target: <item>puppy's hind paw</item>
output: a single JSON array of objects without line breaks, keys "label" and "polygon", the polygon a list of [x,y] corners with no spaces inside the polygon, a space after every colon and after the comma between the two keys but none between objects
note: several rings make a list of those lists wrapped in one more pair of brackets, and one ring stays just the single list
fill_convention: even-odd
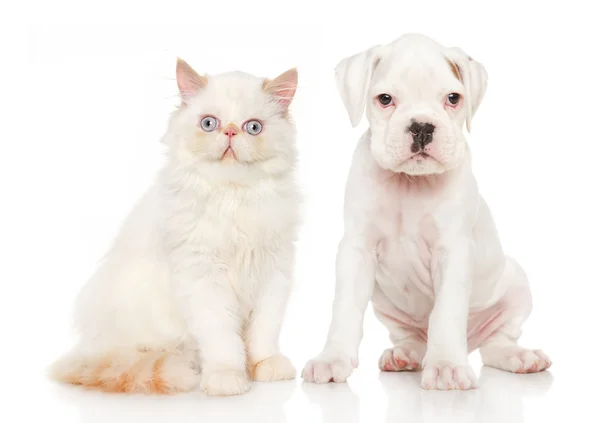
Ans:
[{"label": "puppy's hind paw", "polygon": [[552,364],[550,359],[542,350],[531,350],[519,347],[509,347],[493,349],[489,347],[482,351],[482,361],[488,366],[515,373],[533,373],[542,371],[548,369]]},{"label": "puppy's hind paw", "polygon": [[422,352],[415,348],[396,346],[396,347],[385,350],[382,354],[379,360],[379,369],[382,371],[407,371],[420,369],[422,358]]}]

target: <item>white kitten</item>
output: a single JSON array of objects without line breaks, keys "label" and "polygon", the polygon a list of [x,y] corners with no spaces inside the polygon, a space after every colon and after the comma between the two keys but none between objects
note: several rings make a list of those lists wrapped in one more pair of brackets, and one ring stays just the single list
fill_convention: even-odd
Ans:
[{"label": "white kitten", "polygon": [[199,75],[183,60],[177,62],[177,80],[182,100],[181,107],[172,115],[164,141],[168,148],[167,161],[154,183],[126,220],[112,248],[79,296],[76,313],[76,324],[80,338],[76,348],[52,366],[51,375],[58,380],[115,392],[168,393],[191,390],[200,382],[201,389],[212,396],[240,394],[250,390],[249,380],[268,381],[294,378],[296,373],[291,361],[280,353],[278,339],[288,296],[291,290],[296,237],[299,224],[299,192],[294,180],[296,158],[295,127],[288,114],[288,107],[296,91],[298,73],[293,68],[273,80],[264,80],[237,71],[208,77]]}]

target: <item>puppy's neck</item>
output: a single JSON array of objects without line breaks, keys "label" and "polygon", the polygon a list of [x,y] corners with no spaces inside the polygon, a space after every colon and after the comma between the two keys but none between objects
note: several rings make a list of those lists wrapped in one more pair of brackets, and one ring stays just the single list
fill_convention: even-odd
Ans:
[{"label": "puppy's neck", "polygon": [[413,194],[417,195],[436,196],[446,192],[452,191],[468,173],[469,167],[468,163],[465,162],[458,167],[444,172],[440,174],[418,175],[411,175],[404,173],[399,173],[379,168],[378,173],[378,179],[384,184],[393,186],[395,190],[403,192],[408,195]]},{"label": "puppy's neck", "polygon": [[431,192],[440,191],[444,189],[452,178],[448,171],[441,174],[423,175],[410,175],[403,173],[388,172],[388,174],[384,176],[388,183],[393,184],[403,191],[408,191]]}]

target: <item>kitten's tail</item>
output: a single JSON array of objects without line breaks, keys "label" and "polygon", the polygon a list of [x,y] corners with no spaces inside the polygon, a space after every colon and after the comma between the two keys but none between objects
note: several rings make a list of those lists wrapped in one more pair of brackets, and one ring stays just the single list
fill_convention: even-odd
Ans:
[{"label": "kitten's tail", "polygon": [[169,394],[179,392],[191,391],[196,385],[198,380],[198,372],[194,369],[194,365],[188,354],[163,351],[131,351],[117,351],[99,356],[84,355],[76,352],[71,353],[55,362],[49,369],[49,377],[58,381],[95,389],[107,392],[120,393]]}]

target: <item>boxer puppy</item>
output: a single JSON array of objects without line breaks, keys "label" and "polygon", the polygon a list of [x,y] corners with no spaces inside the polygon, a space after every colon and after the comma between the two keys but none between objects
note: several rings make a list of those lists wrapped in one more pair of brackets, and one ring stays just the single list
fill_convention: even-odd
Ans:
[{"label": "boxer puppy", "polygon": [[476,378],[468,363],[468,353],[479,348],[484,364],[511,372],[521,373],[542,371],[552,364],[543,351],[524,348],[518,344],[522,325],[533,308],[526,274],[517,262],[504,254],[490,210],[480,194],[472,171],[470,150],[463,132],[463,125],[470,132],[472,119],[486,91],[487,74],[483,66],[458,48],[447,48],[422,35],[408,34],[387,45],[380,45],[342,60],[336,68],[337,85],[353,127],[359,124],[365,109],[369,127],[360,140],[354,154],[345,192],[344,221],[345,229],[336,258],[337,278],[332,318],[326,344],[320,355],[308,362],[302,373],[306,381],[319,383],[344,382],[358,364],[358,348],[362,337],[364,313],[369,300],[379,321],[387,327],[393,347],[383,352],[378,364],[382,371],[422,370],[421,386],[426,389],[468,389],[476,387]]}]

